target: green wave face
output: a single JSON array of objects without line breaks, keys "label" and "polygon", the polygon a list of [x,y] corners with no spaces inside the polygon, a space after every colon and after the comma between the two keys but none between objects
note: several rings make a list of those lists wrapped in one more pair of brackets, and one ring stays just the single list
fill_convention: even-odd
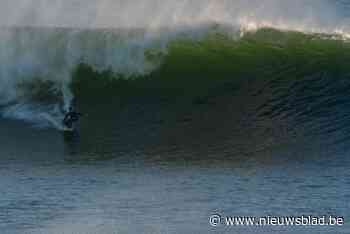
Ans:
[{"label": "green wave face", "polygon": [[285,71],[291,75],[290,69],[298,70],[297,73],[305,74],[324,70],[331,72],[346,72],[347,69],[346,62],[350,54],[348,43],[338,40],[322,39],[321,35],[307,35],[299,33],[289,32],[280,32],[266,29],[253,33],[248,34],[237,41],[228,38],[224,36],[216,35],[210,36],[202,41],[194,42],[176,42],[170,46],[170,50],[169,55],[160,70],[165,77],[170,77],[187,74],[196,77],[205,79],[226,78],[234,78],[230,75],[238,75],[261,76],[274,74]]},{"label": "green wave face", "polygon": [[[190,143],[204,129],[210,129],[210,142],[221,144],[214,133],[233,141],[235,146],[241,142],[246,152],[263,150],[268,146],[278,147],[286,142],[292,144],[299,140],[303,146],[307,141],[315,143],[335,141],[348,142],[349,137],[350,83],[350,69],[348,65],[350,58],[350,48],[347,41],[322,35],[309,35],[293,32],[283,32],[270,29],[266,29],[253,33],[249,33],[238,39],[225,34],[214,32],[199,40],[180,39],[170,43],[159,67],[148,75],[129,78],[115,75],[110,71],[100,73],[83,64],[76,70],[72,86],[74,93],[87,111],[94,106],[100,106],[102,111],[124,113],[133,118],[139,115],[147,115],[153,121],[159,118],[161,123],[169,124],[169,128],[184,131],[191,136]],[[192,130],[185,131],[183,125]]]},{"label": "green wave face", "polygon": [[[125,94],[133,95],[144,92],[154,94],[155,90],[161,93],[174,94],[203,95],[217,86],[222,87],[229,83],[244,84],[252,80],[258,80],[262,83],[267,80],[284,79],[291,79],[300,81],[304,78],[314,75],[324,76],[324,75],[336,78],[347,76],[350,70],[348,63],[350,56],[350,47],[347,41],[323,35],[310,35],[294,32],[283,32],[270,29],[263,29],[253,33],[248,33],[238,39],[219,32],[210,33],[203,38],[194,40],[190,39],[181,39],[171,42],[168,46],[166,55],[161,58],[161,66],[148,75],[136,76],[129,80],[120,76],[115,76],[112,71],[96,72],[86,64],[81,66],[75,71],[73,86],[74,92],[78,95],[84,93],[86,97],[93,92],[109,96]],[[149,60],[160,59],[150,51],[146,53]]]},{"label": "green wave face", "polygon": [[[53,113],[59,120],[62,116],[62,106],[69,104],[70,90],[80,103],[88,106],[92,104],[108,103],[118,106],[121,102],[150,100],[150,102],[182,106],[203,106],[220,103],[234,103],[252,108],[255,118],[272,119],[288,116],[296,119],[301,118],[314,119],[321,118],[322,114],[347,109],[350,71],[348,64],[350,60],[350,48],[349,43],[336,35],[309,34],[287,31],[280,31],[268,28],[242,35],[225,29],[221,26],[215,26],[205,30],[197,37],[192,35],[193,29],[168,38],[169,32],[160,33],[158,37],[150,38],[145,44],[143,31],[122,33],[108,30],[92,31],[73,31],[66,29],[55,30],[39,29],[20,29],[15,43],[8,63],[0,65],[12,75],[10,80],[0,80],[4,84],[17,82],[15,87],[16,101],[22,105],[12,109],[8,116],[25,111],[19,116],[38,116],[37,111]],[[19,39],[25,34],[31,40],[31,48]],[[69,90],[66,86],[69,79]]]}]

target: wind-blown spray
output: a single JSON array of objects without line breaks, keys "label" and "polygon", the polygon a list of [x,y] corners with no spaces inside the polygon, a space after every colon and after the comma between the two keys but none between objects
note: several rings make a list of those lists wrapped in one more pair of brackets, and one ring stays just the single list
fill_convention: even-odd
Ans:
[{"label": "wind-blown spray", "polygon": [[[211,30],[213,24],[222,25],[229,31],[239,31],[256,30],[263,27],[270,27],[285,30],[295,30],[310,33],[339,33],[346,37],[349,31],[347,13],[338,9],[346,9],[350,5],[343,2],[323,0],[318,1],[298,0],[294,1],[266,0],[233,0],[182,0],[178,1],[162,0],[149,0],[145,1],[133,0],[105,0],[101,1],[91,0],[60,1],[44,0],[14,0],[0,3],[0,104],[16,103],[16,108],[6,108],[4,114],[9,117],[19,117],[33,121],[37,109],[60,119],[57,103],[44,111],[28,99],[25,85],[39,81],[50,82],[52,91],[62,96],[65,110],[73,96],[69,89],[72,71],[81,63],[85,63],[98,71],[110,70],[125,77],[146,75],[161,65],[162,55],[166,54],[167,44],[179,37],[197,38]],[[150,59],[149,53],[157,54]]]}]

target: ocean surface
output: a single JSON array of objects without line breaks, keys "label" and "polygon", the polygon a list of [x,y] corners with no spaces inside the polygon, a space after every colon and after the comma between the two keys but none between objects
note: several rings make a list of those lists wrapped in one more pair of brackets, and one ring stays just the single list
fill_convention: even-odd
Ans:
[{"label": "ocean surface", "polygon": [[[71,2],[18,0],[8,4],[0,3],[0,231],[5,234],[29,233],[70,234],[99,233],[103,234],[248,233],[333,233],[350,234],[350,13],[350,0],[248,1],[142,1],[78,1]],[[209,218],[214,215],[251,217],[280,216],[329,216],[345,218],[343,226],[240,226],[210,225]],[[63,133],[62,119],[73,98],[78,110],[85,114],[74,133]]]}]

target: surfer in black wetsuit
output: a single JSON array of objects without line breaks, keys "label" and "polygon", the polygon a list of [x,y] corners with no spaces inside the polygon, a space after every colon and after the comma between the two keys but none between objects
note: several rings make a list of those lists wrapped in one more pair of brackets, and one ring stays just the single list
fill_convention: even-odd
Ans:
[{"label": "surfer in black wetsuit", "polygon": [[80,117],[84,114],[74,111],[74,109],[72,105],[69,109],[70,110],[66,113],[64,118],[63,121],[64,126],[71,129],[72,128],[74,123],[79,121]]}]

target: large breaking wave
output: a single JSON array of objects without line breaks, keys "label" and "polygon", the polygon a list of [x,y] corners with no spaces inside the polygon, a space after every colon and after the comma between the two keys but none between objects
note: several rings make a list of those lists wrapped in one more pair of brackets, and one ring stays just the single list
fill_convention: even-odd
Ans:
[{"label": "large breaking wave", "polygon": [[170,1],[104,1],[100,3],[94,1],[56,2],[43,1],[14,1],[1,7],[0,50],[0,94],[3,116],[22,119],[36,123],[57,124],[73,96],[83,92],[87,93],[92,97],[104,92],[96,89],[87,91],[88,87],[82,83],[90,76],[76,72],[83,65],[89,67],[88,72],[97,72],[101,84],[104,79],[115,78],[138,80],[144,78],[162,83],[161,87],[187,89],[189,94],[200,85],[203,89],[197,92],[203,93],[214,81],[253,77],[308,77],[315,74],[326,73],[339,77],[346,76],[349,72],[347,65],[349,55],[347,13],[338,9],[346,9],[349,5],[343,1],[332,2],[326,1],[311,2],[302,0],[296,1],[235,1],[179,1],[175,3]]}]

